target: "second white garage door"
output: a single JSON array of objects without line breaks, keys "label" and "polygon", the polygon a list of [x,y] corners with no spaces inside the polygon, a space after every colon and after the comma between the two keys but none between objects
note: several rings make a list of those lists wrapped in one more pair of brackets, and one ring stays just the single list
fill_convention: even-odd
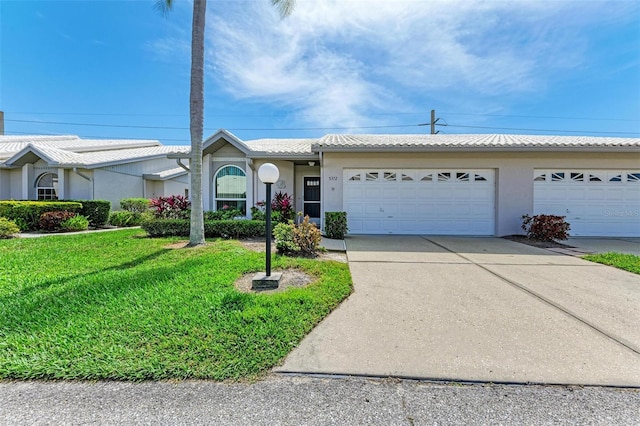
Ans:
[{"label": "second white garage door", "polygon": [[534,174],[534,214],[551,214],[564,216],[571,227],[570,236],[607,236],[640,237],[640,170],[555,170],[536,170]]},{"label": "second white garage door", "polygon": [[343,206],[348,215],[349,232],[355,234],[429,234],[452,235],[494,235],[495,209],[495,175],[493,170],[476,170],[454,169],[447,170],[417,169],[344,169]]}]

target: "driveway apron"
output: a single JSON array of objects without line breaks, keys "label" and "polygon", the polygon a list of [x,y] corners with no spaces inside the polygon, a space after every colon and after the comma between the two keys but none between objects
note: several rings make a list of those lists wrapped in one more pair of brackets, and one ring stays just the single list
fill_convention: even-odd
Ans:
[{"label": "driveway apron", "polygon": [[433,380],[626,386],[640,387],[640,276],[605,266],[498,238],[476,238],[432,236],[356,236],[347,238],[347,251],[355,292],[309,334],[275,371],[285,373],[303,373],[400,377]]}]

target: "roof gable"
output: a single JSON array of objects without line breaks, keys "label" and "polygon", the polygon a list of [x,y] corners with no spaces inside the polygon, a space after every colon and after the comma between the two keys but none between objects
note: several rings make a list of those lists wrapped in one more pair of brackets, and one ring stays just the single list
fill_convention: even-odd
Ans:
[{"label": "roof gable", "polygon": [[31,144],[29,144],[4,162],[8,166],[22,166],[28,163],[34,163],[40,159],[41,159],[50,165],[71,164],[81,164],[82,155],[54,148],[38,146]]}]

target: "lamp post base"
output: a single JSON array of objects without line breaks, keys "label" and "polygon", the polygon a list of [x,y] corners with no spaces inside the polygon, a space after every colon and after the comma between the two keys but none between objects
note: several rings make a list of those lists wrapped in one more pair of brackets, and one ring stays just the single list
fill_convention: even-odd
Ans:
[{"label": "lamp post base", "polygon": [[273,289],[278,288],[280,281],[282,277],[282,273],[278,272],[276,273],[272,273],[268,277],[265,272],[260,272],[255,274],[252,280],[252,290],[260,290]]}]

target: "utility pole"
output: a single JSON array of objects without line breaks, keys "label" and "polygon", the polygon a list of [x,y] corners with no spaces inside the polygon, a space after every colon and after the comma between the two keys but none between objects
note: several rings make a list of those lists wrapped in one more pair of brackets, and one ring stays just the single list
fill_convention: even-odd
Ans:
[{"label": "utility pole", "polygon": [[0,111],[0,135],[4,135],[4,112],[2,111]]},{"label": "utility pole", "polygon": [[439,119],[440,118],[436,119],[435,116],[435,111],[433,108],[431,111],[431,121],[430,119],[431,134],[436,134],[440,132],[438,131],[435,130],[435,126]]}]

